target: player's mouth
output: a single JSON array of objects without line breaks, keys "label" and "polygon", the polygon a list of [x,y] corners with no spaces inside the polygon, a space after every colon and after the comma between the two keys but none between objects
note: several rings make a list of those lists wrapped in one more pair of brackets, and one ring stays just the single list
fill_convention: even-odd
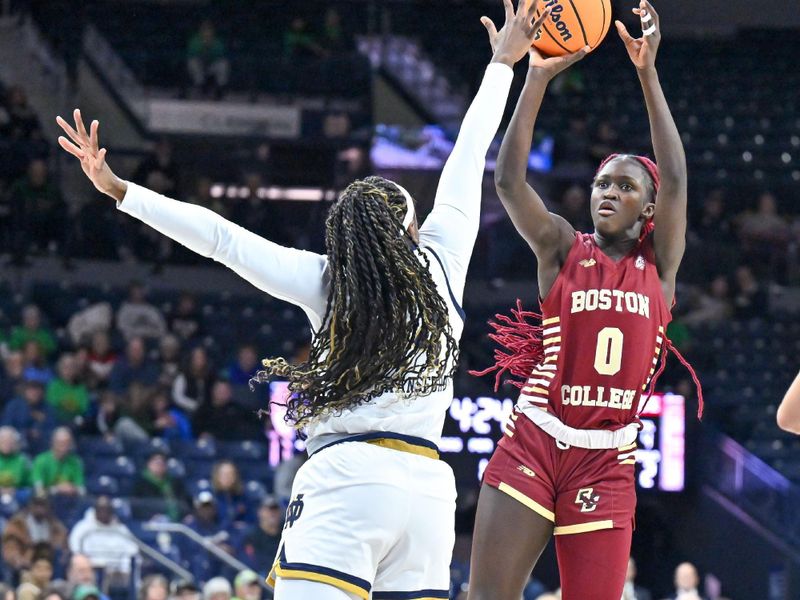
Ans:
[{"label": "player's mouth", "polygon": [[608,217],[616,213],[616,209],[611,201],[603,201],[598,207],[597,211],[600,216]]}]

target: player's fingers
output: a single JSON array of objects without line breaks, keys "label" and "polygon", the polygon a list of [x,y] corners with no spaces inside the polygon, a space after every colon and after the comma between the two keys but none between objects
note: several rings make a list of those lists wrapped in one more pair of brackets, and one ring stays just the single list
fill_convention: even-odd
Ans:
[{"label": "player's fingers", "polygon": [[84,152],[74,144],[61,135],[58,138],[59,145],[65,150],[80,160],[84,160],[85,156]]},{"label": "player's fingers", "polygon": [[58,116],[56,120],[58,125],[59,125],[75,144],[80,144],[80,137],[79,135],[70,124],[65,121],[62,117]]},{"label": "player's fingers", "polygon": [[656,27],[660,27],[660,19],[659,15],[652,4],[652,3],[647,0],[644,0],[641,4],[642,8],[648,12],[652,16],[655,21]]},{"label": "player's fingers", "polygon": [[102,148],[97,154],[95,161],[95,168],[99,170],[103,167],[107,151],[106,148]]},{"label": "player's fingers", "polygon": [[527,17],[527,22],[532,23],[535,18],[535,14],[540,0],[532,0],[528,6]]},{"label": "player's fingers", "polygon": [[486,29],[489,35],[490,42],[494,43],[494,39],[497,34],[497,30],[496,27],[491,19],[485,16],[479,19]]},{"label": "player's fingers", "polygon": [[510,22],[514,17],[514,10],[513,5],[511,0],[503,0],[505,12],[505,19],[506,23]]},{"label": "player's fingers", "polygon": [[567,66],[570,66],[575,63],[582,59],[591,51],[591,47],[587,45],[582,48],[578,51],[566,56],[565,59]]},{"label": "player's fingers", "polygon": [[530,37],[534,37],[544,24],[549,16],[550,16],[551,10],[550,8],[546,8],[540,16],[533,24],[530,33]]},{"label": "player's fingers", "polygon": [[89,137],[83,122],[80,110],[76,108],[74,111],[74,117],[77,131],[81,137],[81,142],[88,143]]},{"label": "player's fingers", "polygon": [[90,142],[90,147],[93,152],[97,154],[98,148],[98,135],[99,123],[97,120],[93,120],[90,125],[90,136],[89,134]]},{"label": "player's fingers", "polygon": [[620,37],[626,45],[632,42],[635,39],[630,35],[625,26],[621,21],[617,20],[615,23],[618,33]]}]

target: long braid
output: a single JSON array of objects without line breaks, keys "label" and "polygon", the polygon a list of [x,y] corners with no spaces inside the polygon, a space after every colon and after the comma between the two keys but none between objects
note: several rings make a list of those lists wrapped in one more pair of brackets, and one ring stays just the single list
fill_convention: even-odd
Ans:
[{"label": "long braid", "polygon": [[414,247],[401,225],[407,202],[396,185],[377,176],[350,184],[330,210],[325,228],[325,238],[328,255],[329,295],[321,327],[315,334],[307,361],[294,367],[281,358],[263,360],[264,369],[253,380],[263,383],[273,377],[288,379],[291,396],[287,401],[287,420],[300,427],[321,416],[335,414],[365,403],[386,392],[393,391],[409,397],[426,395],[444,389],[456,370],[458,350],[449,320],[447,305],[441,297],[431,276],[427,256]]}]

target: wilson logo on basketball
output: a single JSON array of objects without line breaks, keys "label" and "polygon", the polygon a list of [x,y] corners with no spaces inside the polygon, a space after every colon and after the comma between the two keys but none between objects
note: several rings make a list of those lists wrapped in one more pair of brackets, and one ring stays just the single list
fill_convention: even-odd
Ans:
[{"label": "wilson logo on basketball", "polygon": [[545,4],[545,8],[551,8],[550,20],[552,21],[559,35],[564,42],[569,41],[573,36],[568,27],[561,14],[564,9],[559,0],[550,0]]}]

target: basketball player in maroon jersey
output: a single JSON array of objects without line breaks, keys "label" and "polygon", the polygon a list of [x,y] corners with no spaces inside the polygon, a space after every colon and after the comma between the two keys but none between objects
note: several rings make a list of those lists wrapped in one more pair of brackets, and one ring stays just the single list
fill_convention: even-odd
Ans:
[{"label": "basketball player in maroon jersey", "polygon": [[635,506],[634,469],[640,400],[657,377],[657,365],[669,345],[665,332],[674,298],[676,274],[685,250],[687,175],[683,146],[657,77],[655,58],[660,40],[659,17],[649,2],[643,1],[634,12],[641,17],[643,36],[635,40],[620,21],[615,24],[639,75],[648,111],[656,164],[642,156],[612,155],[601,164],[592,185],[591,210],[595,231],[588,235],[576,231],[565,219],[549,213],[539,195],[526,183],[526,169],[535,120],[549,80],[569,64],[569,57],[546,58],[532,50],[527,80],[500,151],[496,179],[498,193],[513,222],[537,257],[542,320],[535,345],[524,345],[524,337],[532,332],[519,308],[515,320],[505,319],[492,336],[510,351],[497,353],[497,377],[508,371],[524,379],[519,400],[485,473],[476,517],[469,594],[470,600],[518,600],[535,564],[551,536],[555,534],[563,600],[620,600],[630,551]]}]

